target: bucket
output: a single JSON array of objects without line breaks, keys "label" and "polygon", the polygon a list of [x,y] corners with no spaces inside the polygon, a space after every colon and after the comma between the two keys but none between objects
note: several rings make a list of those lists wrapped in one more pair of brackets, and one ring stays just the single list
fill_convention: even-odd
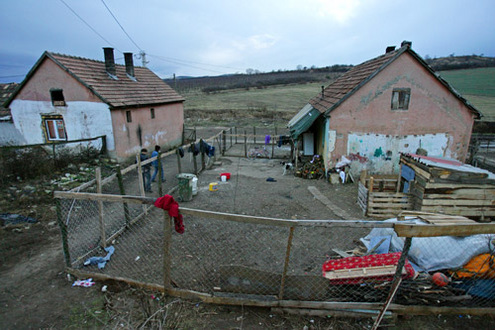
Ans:
[{"label": "bucket", "polygon": [[224,182],[228,181],[227,180],[227,176],[223,175],[221,177],[221,181]]},{"label": "bucket", "polygon": [[221,172],[220,177],[225,176],[226,178],[226,180],[230,180],[231,176],[231,173],[222,173]]},{"label": "bucket", "polygon": [[213,182],[209,184],[209,191],[217,191],[218,189],[218,184],[217,182]]},{"label": "bucket", "polygon": [[197,185],[198,179],[195,175],[192,179],[192,194],[193,196],[197,195],[198,191],[198,187]]}]

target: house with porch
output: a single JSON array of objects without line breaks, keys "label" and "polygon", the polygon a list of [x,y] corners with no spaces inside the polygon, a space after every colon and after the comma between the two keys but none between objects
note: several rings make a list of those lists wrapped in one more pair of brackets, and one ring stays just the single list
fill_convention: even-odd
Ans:
[{"label": "house with porch", "polygon": [[141,148],[159,145],[166,149],[182,144],[183,122],[183,98],[161,79],[146,67],[133,66],[133,53],[124,53],[125,65],[115,64],[113,48],[104,48],[104,62],[95,60],[49,52],[44,52],[19,86],[6,103],[10,110],[14,125],[24,138],[27,145],[63,141],[71,141],[106,136],[106,147],[110,156],[119,159],[123,159],[136,155]]},{"label": "house with porch", "polygon": [[466,160],[474,120],[481,117],[481,113],[457,92],[443,79],[415,52],[411,48],[411,42],[404,41],[399,49],[388,46],[384,54],[353,67],[328,86],[322,88],[321,92],[309,101],[288,123],[292,138],[302,140],[303,150],[305,155],[318,154],[323,157],[326,170],[333,168],[344,156],[351,161],[351,173],[356,174],[365,169],[373,173],[389,174],[398,172],[400,153],[424,153],[430,156],[448,157],[462,162]]}]

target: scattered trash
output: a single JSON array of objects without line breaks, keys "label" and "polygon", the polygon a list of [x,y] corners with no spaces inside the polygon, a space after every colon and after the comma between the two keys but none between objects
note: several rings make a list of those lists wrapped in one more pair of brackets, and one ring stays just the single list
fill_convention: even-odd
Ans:
[{"label": "scattered trash", "polygon": [[265,180],[268,182],[276,182],[277,180],[271,177],[269,177]]},{"label": "scattered trash", "polygon": [[39,221],[35,219],[30,217],[24,216],[17,214],[5,213],[1,213],[0,216],[0,221],[2,226],[19,224],[22,223],[36,223]]},{"label": "scattered trash", "polygon": [[135,261],[138,261],[140,258],[140,256],[137,256],[135,259]]},{"label": "scattered trash", "polygon": [[213,182],[209,184],[209,191],[217,191],[218,189],[218,184],[217,182]]},{"label": "scattered trash", "polygon": [[107,292],[107,285],[104,285],[101,290],[103,292]]},{"label": "scattered trash", "polygon": [[85,266],[97,264],[99,269],[103,269],[108,261],[109,261],[112,254],[114,253],[115,249],[113,246],[110,246],[105,248],[106,253],[108,254],[104,257],[92,257],[86,260],[84,263]]},{"label": "scattered trash", "polygon": [[92,280],[92,278],[88,278],[90,279],[82,280],[77,280],[73,283],[72,287],[73,286],[90,287],[96,284]]},{"label": "scattered trash", "polygon": [[450,280],[446,275],[440,272],[437,272],[433,274],[432,278],[432,282],[436,285],[440,287],[443,287],[449,284]]}]

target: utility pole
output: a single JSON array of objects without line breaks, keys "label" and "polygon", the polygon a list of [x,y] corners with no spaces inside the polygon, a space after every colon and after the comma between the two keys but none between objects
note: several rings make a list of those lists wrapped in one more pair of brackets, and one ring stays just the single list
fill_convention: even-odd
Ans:
[{"label": "utility pole", "polygon": [[146,55],[145,51],[141,50],[139,54],[142,62],[142,66],[145,67],[146,67],[146,64],[150,62],[148,61],[146,61]]}]

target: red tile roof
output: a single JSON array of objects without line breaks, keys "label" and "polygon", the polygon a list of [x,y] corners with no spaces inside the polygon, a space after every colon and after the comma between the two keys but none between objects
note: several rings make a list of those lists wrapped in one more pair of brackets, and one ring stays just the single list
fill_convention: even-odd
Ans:
[{"label": "red tile roof", "polygon": [[151,105],[178,102],[184,101],[184,98],[177,93],[167,84],[150,70],[144,67],[135,66],[134,71],[135,81],[128,76],[124,65],[115,65],[117,79],[113,79],[106,71],[104,62],[77,57],[45,52],[46,56],[53,60],[91,90],[105,102],[114,108]]},{"label": "red tile roof", "polygon": [[429,72],[455,95],[458,98],[473,112],[479,117],[481,116],[480,112],[473,107],[470,103],[459,94],[444,80],[435,74],[433,69],[412,50],[408,44],[399,49],[389,52],[355,66],[337,79],[323,90],[323,95],[320,93],[308,102],[321,113],[323,113],[331,111],[348,98],[356,91],[397,58],[406,51],[419,61]]},{"label": "red tile roof", "polygon": [[9,99],[16,89],[18,85],[17,83],[1,83],[0,86],[0,117],[8,116],[10,115],[10,111],[6,106],[5,104],[7,101]]}]

